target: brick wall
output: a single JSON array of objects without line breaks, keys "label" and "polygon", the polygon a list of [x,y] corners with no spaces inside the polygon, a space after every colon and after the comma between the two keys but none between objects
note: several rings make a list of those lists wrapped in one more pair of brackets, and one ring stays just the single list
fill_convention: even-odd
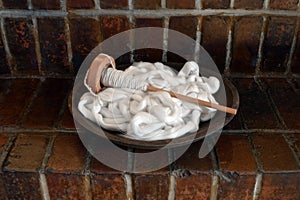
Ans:
[{"label": "brick wall", "polygon": [[[0,19],[1,38],[0,42],[1,74],[7,76],[25,76],[29,75],[58,76],[74,75],[85,57],[98,43],[115,34],[132,28],[150,26],[170,28],[186,34],[202,44],[206,50],[210,53],[220,70],[227,73],[252,75],[256,74],[281,76],[285,74],[295,74],[299,73],[300,52],[299,35],[299,1],[295,0],[282,1],[276,0],[188,0],[184,1],[178,0],[85,0],[39,1],[35,0],[21,1],[2,0],[1,4]],[[136,60],[149,60],[149,56],[161,61],[178,61],[164,51],[134,51],[121,62],[132,62]]]}]

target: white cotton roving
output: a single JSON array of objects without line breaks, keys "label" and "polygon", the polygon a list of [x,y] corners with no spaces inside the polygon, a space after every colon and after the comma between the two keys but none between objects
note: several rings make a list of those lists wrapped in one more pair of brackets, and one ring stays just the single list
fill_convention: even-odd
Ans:
[{"label": "white cotton roving", "polygon": [[[187,133],[197,131],[199,126],[200,121],[206,121],[214,117],[216,110],[196,104],[183,101],[176,98],[172,97],[166,92],[147,92],[125,88],[107,88],[96,95],[90,92],[84,93],[80,100],[78,106],[79,111],[87,118],[105,129],[124,132],[124,136],[132,139],[148,141],[171,139],[182,136]],[[220,84],[219,80],[215,77],[203,77],[199,76],[199,67],[196,62],[190,61],[185,64],[177,75],[170,67],[158,62],[156,63],[141,62],[135,63],[124,71],[124,72],[132,77],[136,78],[143,83],[175,92],[184,95],[218,104],[213,95],[219,90]]]}]

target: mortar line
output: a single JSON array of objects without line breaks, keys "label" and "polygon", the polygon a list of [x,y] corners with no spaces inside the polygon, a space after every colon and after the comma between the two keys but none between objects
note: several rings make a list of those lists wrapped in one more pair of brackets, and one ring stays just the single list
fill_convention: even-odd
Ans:
[{"label": "mortar line", "polygon": [[202,0],[195,0],[195,8],[201,10],[202,8]]},{"label": "mortar line", "polygon": [[218,175],[214,174],[213,173],[212,180],[211,189],[211,193],[210,200],[216,200],[218,199],[218,195],[219,181],[220,180]]},{"label": "mortar line", "polygon": [[170,175],[169,184],[169,189],[168,200],[175,200],[176,183],[176,179],[174,175]]},{"label": "mortar line", "polygon": [[300,161],[297,153],[297,149],[294,145],[294,141],[297,139],[292,135],[290,135],[282,134],[282,135],[284,139],[287,143],[290,149],[291,150],[294,157],[298,165],[299,167],[300,165]]},{"label": "mortar line", "polygon": [[259,172],[260,173],[257,173],[255,184],[253,192],[253,200],[259,200],[261,190],[262,186],[262,184],[263,174]]},{"label": "mortar line", "polygon": [[13,135],[9,136],[9,138],[7,142],[3,148],[0,158],[0,167],[1,167],[0,171],[4,170],[3,169],[3,165],[8,157],[8,156],[14,145],[16,138],[17,140],[17,135],[15,132]]},{"label": "mortar line", "polygon": [[260,72],[262,62],[263,54],[263,47],[265,42],[266,32],[267,32],[268,20],[266,16],[263,16],[263,21],[260,37],[258,52],[256,66],[255,73],[257,76]]},{"label": "mortar line", "polygon": [[66,16],[64,19],[65,25],[64,29],[66,36],[66,40],[67,50],[68,60],[70,67],[69,65],[69,69],[71,73],[72,74],[76,73],[75,72],[72,60],[73,58],[72,46],[71,41],[71,36],[70,31],[69,20]]},{"label": "mortar line", "polygon": [[30,10],[34,9],[33,8],[32,0],[27,0],[28,9]]},{"label": "mortar line", "polygon": [[101,9],[100,4],[100,0],[94,0],[95,8],[95,9],[100,10]]},{"label": "mortar line", "polygon": [[56,138],[56,135],[54,135],[50,137],[48,144],[46,148],[46,150],[42,163],[40,171],[40,175],[42,173],[44,173],[46,172],[46,168],[50,157],[53,149],[54,142]]},{"label": "mortar line", "polygon": [[86,200],[90,200],[94,199],[93,196],[91,183],[91,179],[90,175],[86,175],[88,174],[84,175],[84,187],[85,193],[84,191],[85,197]]},{"label": "mortar line", "polygon": [[258,171],[262,171],[263,169],[262,165],[260,161],[257,156],[258,153],[257,153],[255,145],[253,140],[252,135],[247,135],[247,138],[250,144],[251,150],[256,164]]},{"label": "mortar line", "polygon": [[194,58],[195,62],[199,63],[200,55],[200,48],[202,37],[202,26],[203,18],[204,17],[200,16],[198,18],[197,28],[196,35],[196,43],[195,47]]},{"label": "mortar line", "polygon": [[264,0],[263,5],[263,9],[269,9],[270,0]]},{"label": "mortar line", "polygon": [[3,7],[3,3],[2,0],[0,0],[0,9],[1,9],[5,8]]},{"label": "mortar line", "polygon": [[60,0],[60,7],[61,11],[66,12],[67,10],[66,0]]},{"label": "mortar line", "polygon": [[235,23],[233,17],[231,17],[230,20],[230,22],[228,26],[228,38],[226,46],[226,54],[225,67],[224,72],[225,74],[229,73],[230,69],[230,66],[232,58],[232,51],[233,35],[234,27]]},{"label": "mortar line", "polygon": [[167,58],[168,44],[168,37],[169,21],[169,17],[164,17],[164,24],[163,39],[163,49],[162,60],[163,62],[167,62]]},{"label": "mortar line", "polygon": [[[136,27],[135,18],[133,14],[134,5],[133,4],[133,0],[128,0],[128,9],[129,11],[128,16],[131,28],[135,29],[134,28]],[[130,35],[130,62],[133,63],[134,61],[134,51],[133,47],[135,46],[134,41],[134,33],[133,31]]]},{"label": "mortar line", "polygon": [[128,200],[133,200],[134,198],[134,194],[132,182],[132,176],[129,174],[125,173],[124,176],[125,185],[126,191],[126,196]]},{"label": "mortar line", "polygon": [[39,182],[40,186],[43,199],[44,200],[50,200],[50,197],[48,187],[46,178],[45,174],[39,173]]},{"label": "mortar line", "polygon": [[166,8],[166,0],[161,0],[161,8],[164,9]]},{"label": "mortar line", "polygon": [[230,0],[230,8],[233,9],[234,9],[235,1],[236,0]]},{"label": "mortar line", "polygon": [[45,75],[45,70],[43,69],[42,62],[41,48],[40,47],[39,36],[38,25],[36,17],[34,17],[32,18],[33,28],[33,33],[35,45],[35,50],[37,61],[39,72],[40,75]]},{"label": "mortar line", "polygon": [[11,75],[14,75],[15,73],[15,67],[13,61],[13,57],[10,50],[8,43],[7,37],[4,24],[4,20],[2,16],[0,20],[1,31],[1,35],[4,48],[6,54],[6,58],[8,63],[10,72],[11,72]]}]

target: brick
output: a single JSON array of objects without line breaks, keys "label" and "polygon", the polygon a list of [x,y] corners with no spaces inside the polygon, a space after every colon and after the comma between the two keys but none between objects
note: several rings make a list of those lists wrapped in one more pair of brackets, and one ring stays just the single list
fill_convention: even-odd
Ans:
[{"label": "brick", "polygon": [[33,101],[32,105],[29,109],[28,113],[23,120],[22,125],[27,128],[49,128],[53,127],[56,121],[64,100],[68,94],[67,93],[69,87],[70,81],[65,79],[53,79],[49,78],[44,81],[41,86],[36,98]]},{"label": "brick", "polygon": [[109,199],[122,200],[127,199],[126,194],[126,190],[125,183],[122,177],[118,175],[99,175],[95,176],[92,176],[91,182],[92,186],[92,191],[94,199]]},{"label": "brick", "polygon": [[42,18],[38,20],[39,34],[42,59],[42,65],[45,69],[46,73],[50,74],[55,73],[65,74],[69,73],[69,67],[67,47],[66,40],[66,36],[64,30],[64,20],[60,18]]},{"label": "brick", "polygon": [[101,0],[100,3],[100,7],[103,9],[127,9],[128,7],[128,0]]},{"label": "brick", "polygon": [[51,10],[59,10],[60,8],[60,0],[50,0],[52,1],[44,0],[32,0],[32,4],[34,9],[38,9]]},{"label": "brick", "polygon": [[86,199],[88,194],[86,187],[85,189],[86,185],[85,176],[81,175],[65,174],[53,174],[50,173],[46,174],[47,183],[49,194],[51,199]]},{"label": "brick", "polygon": [[273,110],[267,101],[267,96],[260,90],[258,85],[255,83],[254,79],[236,79],[235,82],[239,93],[240,99],[240,106],[239,111],[243,114],[243,118],[246,128],[251,129],[272,129],[281,128],[281,125],[279,123]]},{"label": "brick", "polygon": [[92,172],[99,175],[100,173],[100,175],[107,174],[121,174],[122,172],[111,168],[98,161],[97,159],[93,158],[91,162],[91,166],[90,168],[91,172]]},{"label": "brick", "polygon": [[169,24],[169,28],[180,32],[187,35],[192,38],[195,39],[196,37],[197,26],[198,22],[198,18],[196,17],[171,17],[170,20]]},{"label": "brick", "polygon": [[232,72],[247,73],[255,74],[255,70],[258,50],[259,47],[260,35],[262,24],[262,18],[256,17],[241,17],[243,18],[238,18],[235,27],[234,33],[235,35],[233,43],[233,54],[231,66],[230,68]]},{"label": "brick", "polygon": [[85,9],[94,8],[95,6],[94,1],[92,0],[84,0],[86,1],[78,0],[67,0],[67,7],[73,9]]},{"label": "brick", "polygon": [[39,181],[39,177],[38,173],[34,173],[16,172],[6,172],[3,174],[3,178],[5,185],[5,191],[6,189],[8,199],[42,199],[41,191]]},{"label": "brick", "polygon": [[299,199],[300,193],[300,174],[298,173],[288,173],[286,174],[283,173],[279,174],[264,174],[263,177],[262,189],[260,195],[260,199],[264,200],[267,199]]},{"label": "brick", "polygon": [[145,27],[163,27],[163,19],[161,18],[156,19],[150,18],[136,18],[136,28]]},{"label": "brick", "polygon": [[298,134],[294,134],[293,148],[295,149],[295,153],[298,158],[299,161],[300,159],[300,135]]},{"label": "brick", "polygon": [[286,66],[288,59],[291,45],[294,33],[295,23],[296,19],[293,17],[271,17],[269,23],[266,36],[265,43],[263,49],[263,53],[264,57],[263,58],[261,71],[265,72],[283,72],[286,70]]},{"label": "brick", "polygon": [[60,126],[63,128],[70,129],[75,129],[75,126],[73,118],[68,107],[66,107],[63,113],[62,118],[60,122]]},{"label": "brick", "polygon": [[193,0],[188,0],[184,1],[178,0],[167,0],[167,8],[174,9],[194,9],[195,7],[195,1]]},{"label": "brick", "polygon": [[101,17],[100,18],[101,28],[101,32],[103,36],[103,39],[106,39],[116,34],[124,31],[129,30],[129,22],[127,17],[125,16],[103,16]]},{"label": "brick", "polygon": [[8,140],[8,136],[4,134],[1,134],[0,137],[0,157],[2,155],[2,151],[3,151],[6,144]]},{"label": "brick", "polygon": [[255,147],[256,155],[264,171],[288,171],[299,170],[299,166],[298,166],[294,156],[288,145],[284,139],[281,135],[267,134],[263,135],[254,135],[253,138],[253,142]]},{"label": "brick", "polygon": [[52,149],[52,153],[49,159],[47,166],[47,170],[53,172],[79,172],[83,170],[84,169],[85,161],[85,157],[86,151],[80,139],[77,135],[60,135],[55,138],[54,144]]},{"label": "brick", "polygon": [[263,0],[254,0],[250,1],[246,0],[235,0],[234,4],[234,8],[241,9],[262,9],[263,7]]},{"label": "brick", "polygon": [[73,55],[72,61],[76,71],[80,68],[80,66],[85,58],[90,52],[93,49],[98,45],[101,40],[100,27],[99,23],[96,19],[88,18],[71,18],[70,21],[70,30]]},{"label": "brick", "polygon": [[17,139],[12,150],[9,155],[5,163],[4,164],[4,169],[7,171],[33,172],[37,171],[41,166],[46,150],[46,149],[49,139],[47,136],[37,135],[30,135],[20,134]]},{"label": "brick", "polygon": [[2,5],[3,3],[4,8],[13,9],[26,9],[28,8],[27,1],[28,0],[2,0]]},{"label": "brick", "polygon": [[200,159],[198,155],[202,144],[202,141],[199,141],[192,144],[191,145],[187,150],[179,159],[175,161],[175,168],[180,169],[186,169],[191,171],[200,172],[208,172],[212,170],[212,162],[210,156],[211,155],[208,155],[204,158]]},{"label": "brick", "polygon": [[4,200],[8,200],[8,195],[5,188],[4,178],[3,177],[1,173],[0,175],[0,189],[1,199]]},{"label": "brick", "polygon": [[230,2],[230,0],[203,0],[202,2],[203,8],[208,9],[222,9],[229,8]]},{"label": "brick", "polygon": [[282,10],[297,10],[299,1],[297,0],[287,0],[283,2],[284,1],[276,0],[270,0],[270,2],[269,6],[271,9]]},{"label": "brick", "polygon": [[223,130],[239,130],[243,129],[241,122],[242,121],[241,119],[241,115],[239,111],[239,109],[237,115],[235,115],[233,119],[225,126],[224,125]]},{"label": "brick", "polygon": [[235,171],[240,174],[255,174],[256,170],[256,164],[252,152],[250,144],[246,136],[236,135],[222,135],[218,141],[216,145],[219,158],[220,168],[223,170],[233,172]]},{"label": "brick", "polygon": [[289,129],[294,129],[299,130],[300,128],[299,118],[300,116],[300,109],[299,104],[300,98],[300,94],[295,92],[287,81],[283,79],[267,79],[266,81],[273,100],[274,100],[276,106],[280,113],[280,115],[283,119],[286,125]]},{"label": "brick", "polygon": [[210,55],[216,64],[218,68],[221,73],[224,71],[225,62],[226,58],[226,49],[228,34],[228,28],[229,18],[227,17],[209,16],[211,17],[205,17],[203,21],[202,28],[202,44],[204,48]]},{"label": "brick", "polygon": [[[293,58],[292,57],[291,69],[292,73],[300,73],[300,42],[297,42]],[[298,32],[297,41],[300,41],[300,31]]]},{"label": "brick", "polygon": [[230,182],[226,182],[225,180],[221,180],[219,184],[218,193],[218,199],[248,199],[246,200],[254,198],[253,197],[253,189],[255,185],[255,177],[254,175],[252,176],[239,176],[234,180],[233,180]]},{"label": "brick", "polygon": [[14,126],[19,124],[22,117],[26,109],[26,107],[29,103],[30,98],[33,94],[36,89],[39,82],[39,80],[37,79],[14,79],[12,82],[8,92],[1,100],[0,98],[0,114],[1,112],[0,119],[0,125],[3,126]]},{"label": "brick", "polygon": [[32,29],[32,21],[27,19],[20,18],[16,19],[10,18],[6,18],[5,21],[6,32],[7,38],[10,51],[14,58],[15,64],[14,68],[17,70],[17,73],[24,74],[38,74],[38,68],[36,56],[34,39]]},{"label": "brick", "polygon": [[176,199],[210,199],[211,187],[212,178],[210,175],[204,174],[199,174],[195,175],[191,175],[190,177],[186,178],[177,178],[176,181],[176,189],[175,193]]},{"label": "brick", "polygon": [[132,1],[134,2],[134,8],[137,9],[159,9],[161,6],[161,0],[154,0],[150,1],[144,0],[136,0]]},{"label": "brick", "polygon": [[169,181],[169,177],[167,176],[159,175],[155,176],[151,176],[147,175],[149,176],[136,176],[134,182],[136,194],[136,199],[158,199],[156,200],[168,199]]},{"label": "brick", "polygon": [[[6,56],[6,54],[4,46],[2,39],[2,37],[0,37],[0,64],[1,62],[0,70],[0,74],[6,74],[10,73],[10,71],[8,63]],[[0,30],[1,32],[1,27]]]}]

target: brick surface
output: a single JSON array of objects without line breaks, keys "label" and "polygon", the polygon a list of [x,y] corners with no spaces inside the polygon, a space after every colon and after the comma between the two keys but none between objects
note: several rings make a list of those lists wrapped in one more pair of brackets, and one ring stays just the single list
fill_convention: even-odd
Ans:
[{"label": "brick surface", "polygon": [[88,195],[86,187],[85,176],[81,175],[63,174],[55,174],[47,173],[46,176],[49,194],[51,199],[86,199],[87,194]]},{"label": "brick surface", "polygon": [[250,144],[246,136],[236,135],[222,135],[218,141],[216,145],[217,151],[218,152],[220,168],[223,170],[228,171],[236,171],[237,173],[244,174],[255,174],[256,169],[256,165]]},{"label": "brick surface", "polygon": [[293,37],[295,25],[295,18],[291,17],[290,18],[284,17],[271,17],[269,23],[267,33],[263,50],[264,58],[263,56],[262,68],[261,70],[265,72],[285,72],[286,66],[288,59],[291,45]]},{"label": "brick surface", "polygon": [[220,180],[220,184],[218,189],[218,199],[229,199],[227,200],[234,199],[244,199],[249,200],[253,198],[253,189],[255,185],[255,175],[247,176],[242,175],[244,176],[237,176],[236,179],[230,180],[229,182],[222,179]]},{"label": "brick surface", "polygon": [[169,24],[169,28],[180,32],[187,35],[192,38],[195,39],[196,37],[197,26],[198,22],[198,18],[196,17],[171,17],[170,20]]},{"label": "brick surface", "polygon": [[85,1],[79,0],[67,0],[67,7],[73,9],[83,9],[94,8],[95,6],[94,1],[92,0],[83,0]]},{"label": "brick surface", "polygon": [[241,115],[239,111],[238,111],[237,115],[234,116],[234,117],[227,125],[223,127],[223,130],[239,130],[243,129],[241,121]]},{"label": "brick surface", "polygon": [[100,3],[100,7],[103,9],[127,9],[128,7],[128,0],[101,0]]},{"label": "brick surface", "polygon": [[28,8],[27,1],[28,0],[2,0],[2,5],[3,3],[4,8],[13,9],[26,9]]},{"label": "brick surface", "polygon": [[49,128],[53,127],[53,126],[56,121],[64,100],[68,94],[67,92],[70,86],[70,81],[65,79],[46,79],[42,84],[36,98],[34,99],[31,107],[29,112],[26,116],[22,123],[23,126],[29,128]]},{"label": "brick surface", "polygon": [[[6,60],[6,55],[3,42],[2,39],[2,37],[0,37],[0,64],[1,62],[0,70],[0,74],[6,74],[10,73],[10,71],[7,59]],[[1,27],[0,30],[1,32]]]},{"label": "brick surface", "polygon": [[205,17],[203,21],[202,30],[202,44],[205,49],[210,55],[216,64],[221,74],[224,70],[226,55],[226,49],[228,34],[228,28],[229,18],[225,17],[212,16],[210,17]]},{"label": "brick surface", "polygon": [[92,184],[92,191],[94,199],[107,199],[122,200],[127,199],[126,194],[126,190],[125,183],[122,177],[118,175],[109,175],[111,176],[106,175],[102,176],[103,175],[98,175],[96,176],[92,176],[91,182]]},{"label": "brick surface", "polygon": [[76,72],[79,68],[85,58],[90,52],[92,49],[96,47],[101,40],[100,27],[99,23],[96,19],[88,18],[71,18],[70,21],[70,26],[71,40],[73,53],[73,57],[72,59]]},{"label": "brick surface", "polygon": [[298,7],[299,0],[288,0],[284,1],[276,0],[270,0],[270,5],[268,6],[272,9],[287,10],[296,10]]},{"label": "brick surface", "polygon": [[256,153],[256,155],[264,171],[288,171],[299,170],[299,167],[293,154],[288,145],[284,139],[281,135],[267,134],[263,135],[254,135],[253,138],[253,142],[255,147]]},{"label": "brick surface", "polygon": [[13,148],[10,153],[4,165],[5,170],[12,171],[30,172],[34,172],[38,170],[41,166],[46,151],[46,147],[48,143],[49,138],[47,136],[37,135],[28,135],[22,134],[20,135],[19,135],[15,143]]},{"label": "brick surface", "polygon": [[210,156],[211,155],[208,155],[204,158],[200,159],[198,155],[202,144],[202,141],[200,141],[192,144],[189,148],[179,159],[175,161],[175,168],[182,169],[186,169],[198,172],[204,171],[207,172],[212,170],[212,162]]},{"label": "brick surface", "polygon": [[41,191],[39,183],[39,177],[38,173],[34,173],[16,172],[5,172],[3,175],[4,184],[5,190],[6,190],[8,199],[42,199]]},{"label": "brick surface", "polygon": [[150,1],[146,0],[136,0],[132,1],[134,2],[134,8],[137,9],[159,9],[161,6],[161,0],[154,0]]},{"label": "brick surface", "polygon": [[29,103],[30,98],[33,94],[33,93],[36,89],[39,82],[39,80],[37,79],[14,79],[11,83],[8,93],[2,98],[0,100],[0,125],[5,126],[12,126],[17,125],[19,124],[23,114],[25,111],[26,107]]},{"label": "brick surface", "polygon": [[50,0],[52,1],[44,0],[32,0],[32,4],[34,9],[39,9],[52,10],[56,10],[60,9],[60,0]]},{"label": "brick surface", "polygon": [[[297,43],[294,54],[291,65],[291,71],[294,73],[300,73],[300,43],[298,42]],[[300,30],[298,33],[297,41],[299,41],[300,41]]]},{"label": "brick surface", "polygon": [[66,107],[63,113],[62,118],[60,122],[60,126],[63,128],[70,129],[75,129],[75,126],[73,118],[71,113],[70,112],[68,107]]},{"label": "brick surface", "polygon": [[230,0],[203,0],[202,2],[203,8],[208,9],[222,9],[229,8],[230,2]]},{"label": "brick surface", "polygon": [[188,0],[184,1],[178,0],[167,0],[167,8],[174,9],[194,9],[195,7],[195,1],[193,0]]},{"label": "brick surface", "polygon": [[236,22],[234,33],[232,62],[230,68],[232,72],[249,73],[253,74],[255,71],[257,56],[258,49],[259,45],[261,28],[262,24],[262,18],[256,17],[244,17],[242,18],[238,18]]},{"label": "brick surface", "polygon": [[77,135],[70,135],[62,136],[64,135],[60,135],[55,138],[55,139],[52,151],[52,153],[49,159],[47,166],[47,170],[53,172],[79,172],[84,169],[86,151],[80,139]]},{"label": "brick surface", "polygon": [[100,18],[101,28],[101,32],[103,36],[103,39],[106,39],[118,33],[125,31],[129,29],[129,22],[127,17],[125,16],[103,16],[101,17]]},{"label": "brick surface", "polygon": [[265,81],[268,83],[269,90],[274,101],[276,106],[280,113],[280,115],[289,129],[294,129],[299,130],[300,128],[299,118],[300,116],[300,108],[299,104],[300,98],[300,94],[295,92],[287,81],[283,79],[269,79]]},{"label": "brick surface", "polygon": [[186,178],[177,178],[176,181],[176,189],[175,193],[176,199],[210,199],[211,187],[212,178],[210,175],[204,174],[200,174],[196,175],[191,175],[190,177]]},{"label": "brick surface", "polygon": [[276,118],[276,116],[271,107],[266,100],[267,98],[253,79],[237,79],[234,81],[239,92],[240,100],[240,107],[239,109],[241,113],[242,111],[245,126],[249,129],[267,129],[265,128],[272,129],[281,128],[281,126]]},{"label": "brick surface", "polygon": [[134,182],[136,194],[136,199],[154,199],[161,200],[168,199],[169,181],[169,176],[158,175],[156,176],[136,176]]},{"label": "brick surface", "polygon": [[299,199],[300,193],[300,174],[298,173],[289,173],[285,174],[263,174],[262,190],[260,194],[260,199],[264,200],[275,199]]},{"label": "brick surface", "polygon": [[91,164],[90,168],[91,172],[99,175],[100,173],[100,175],[107,174],[122,174],[123,172],[113,169],[105,165],[97,160],[98,159],[93,158],[91,162]]},{"label": "brick surface", "polygon": [[234,8],[243,9],[262,9],[263,7],[263,0],[254,0],[250,1],[246,0],[235,0],[234,4]]},{"label": "brick surface", "polygon": [[3,149],[4,151],[3,147],[4,148],[8,140],[8,136],[4,134],[1,134],[0,137],[0,157],[2,154]]},{"label": "brick surface", "polygon": [[4,200],[8,200],[8,195],[5,188],[4,178],[3,177],[1,173],[0,175],[0,189],[1,199]]},{"label": "brick surface", "polygon": [[66,40],[66,36],[64,30],[64,20],[60,18],[43,18],[38,20],[38,24],[40,43],[42,59],[42,64],[47,74],[55,73],[59,73],[64,74],[69,73],[69,67],[67,47]]},{"label": "brick surface", "polygon": [[18,73],[36,74],[38,73],[38,69],[36,56],[35,49],[34,39],[32,31],[32,24],[31,20],[20,18],[16,19],[10,18],[6,18],[5,21],[6,32],[8,43],[10,50],[11,54],[14,56],[15,64],[14,68],[16,69]]}]

